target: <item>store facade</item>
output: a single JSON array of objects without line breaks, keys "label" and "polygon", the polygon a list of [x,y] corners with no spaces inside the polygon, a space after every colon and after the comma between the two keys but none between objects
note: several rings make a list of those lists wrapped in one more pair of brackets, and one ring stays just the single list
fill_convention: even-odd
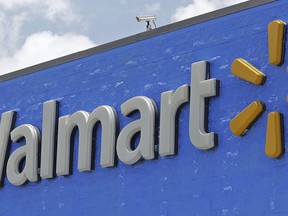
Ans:
[{"label": "store facade", "polygon": [[288,3],[284,1],[263,1],[253,0],[140,34],[5,75],[1,77],[0,89],[2,93],[0,99],[1,122],[0,127],[0,174],[2,178],[0,215],[90,215],[287,215],[288,208],[285,202],[288,196],[286,186],[287,156],[285,152],[288,89],[287,85],[286,30]]}]

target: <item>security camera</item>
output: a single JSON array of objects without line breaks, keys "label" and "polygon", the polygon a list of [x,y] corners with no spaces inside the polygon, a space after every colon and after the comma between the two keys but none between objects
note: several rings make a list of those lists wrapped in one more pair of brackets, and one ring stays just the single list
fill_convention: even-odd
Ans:
[{"label": "security camera", "polygon": [[136,16],[136,18],[138,22],[145,21],[147,22],[156,20],[156,16],[154,15],[149,15],[147,16]]},{"label": "security camera", "polygon": [[150,21],[152,21],[156,29],[156,25],[154,21],[156,20],[156,16],[154,15],[149,15],[147,16],[136,16],[136,18],[138,22],[145,21],[147,23],[146,28],[147,31],[152,30],[152,26],[150,25]]}]

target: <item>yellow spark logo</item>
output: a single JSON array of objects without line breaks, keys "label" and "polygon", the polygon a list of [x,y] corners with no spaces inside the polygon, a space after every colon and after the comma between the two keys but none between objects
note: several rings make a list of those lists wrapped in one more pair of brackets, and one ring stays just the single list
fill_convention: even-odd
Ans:
[{"label": "yellow spark logo", "polygon": [[[268,117],[266,133],[266,140],[265,151],[266,155],[272,158],[277,158],[281,157],[284,152],[283,134],[282,119],[282,114],[276,111],[268,113]],[[281,65],[283,63],[284,55],[284,48],[286,25],[287,24],[280,20],[276,20],[269,23],[268,28],[268,40],[269,60],[270,64],[277,66]],[[253,124],[261,115],[265,109],[265,105],[263,102],[256,100],[250,104],[238,114],[230,121],[230,131],[237,136],[244,135],[247,131]],[[248,62],[242,58],[238,58],[233,61],[231,68],[232,73],[239,78],[256,85],[263,85],[266,79],[266,75],[264,73],[253,66]]]}]

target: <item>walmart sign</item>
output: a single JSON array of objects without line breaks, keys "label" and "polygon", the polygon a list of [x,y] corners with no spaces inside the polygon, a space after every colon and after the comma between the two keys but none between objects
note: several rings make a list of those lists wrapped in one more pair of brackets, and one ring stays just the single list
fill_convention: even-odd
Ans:
[{"label": "walmart sign", "polygon": [[287,91],[287,47],[286,28],[288,5],[286,1],[252,0],[232,7],[134,36],[86,51],[0,77],[0,167],[2,204],[0,210],[0,215],[140,215],[270,215],[287,215],[288,208],[285,202],[288,198],[287,155],[285,147],[287,142]]}]

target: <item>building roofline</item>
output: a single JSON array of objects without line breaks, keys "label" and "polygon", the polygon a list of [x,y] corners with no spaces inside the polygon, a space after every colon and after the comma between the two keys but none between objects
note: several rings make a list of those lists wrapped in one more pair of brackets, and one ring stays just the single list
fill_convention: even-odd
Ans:
[{"label": "building roofline", "polygon": [[19,70],[6,74],[0,76],[0,82],[8,80],[22,76],[41,70],[45,69],[79,59],[99,53],[123,46],[160,35],[180,29],[203,22],[218,18],[227,15],[237,12],[241,11],[268,3],[278,1],[276,0],[252,0],[245,2],[224,8],[201,15],[167,25],[148,31],[134,35],[98,46],[82,51],[71,54],[58,58]]}]

